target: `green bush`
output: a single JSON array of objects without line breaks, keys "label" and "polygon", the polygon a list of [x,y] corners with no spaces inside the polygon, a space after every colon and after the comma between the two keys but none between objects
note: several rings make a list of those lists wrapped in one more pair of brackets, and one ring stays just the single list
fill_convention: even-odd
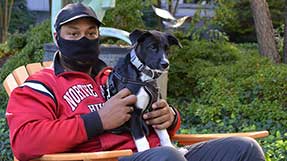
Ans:
[{"label": "green bush", "polygon": [[139,1],[131,0],[120,0],[122,1],[117,1],[116,6],[116,7],[111,9],[107,11],[103,21],[105,24],[105,26],[110,26],[116,28],[122,29],[131,32],[133,29],[138,28],[144,28],[144,23],[141,17],[142,17],[143,2]]},{"label": "green bush", "polygon": [[[29,31],[23,35],[23,38],[27,38],[26,39],[27,44],[5,63],[2,68],[0,72],[0,80],[3,81],[6,76],[12,71],[16,68],[22,65],[29,63],[42,61],[44,52],[43,49],[43,43],[47,43],[52,41],[52,38],[50,30],[46,30],[50,28],[50,21],[46,21],[33,28]],[[18,39],[16,40],[15,38],[14,44],[11,44],[11,46],[15,46]]]},{"label": "green bush", "polygon": [[[184,49],[172,48],[170,59],[171,65],[169,73],[169,78],[168,93],[169,99],[173,104],[177,104],[182,115],[183,126],[182,132],[187,133],[208,133],[237,132],[267,130],[272,134],[268,137],[260,140],[266,153],[266,158],[273,160],[287,160],[287,154],[282,152],[286,151],[287,144],[286,140],[287,116],[286,108],[287,102],[287,86],[286,82],[287,68],[286,64],[277,65],[273,64],[266,58],[259,56],[257,46],[252,44],[236,45],[231,43],[223,42],[193,41],[182,41]],[[280,132],[281,137],[277,136]]]},{"label": "green bush", "polygon": [[0,44],[0,58],[3,58],[7,56],[12,55],[15,53],[15,50],[14,50],[10,48],[9,47],[7,42],[6,42],[2,44]]},{"label": "green bush", "polygon": [[[203,77],[197,74],[204,74],[203,72],[208,69],[214,66],[218,66],[224,64],[228,65],[234,62],[239,58],[238,53],[239,53],[238,49],[232,46],[228,45],[224,42],[211,43],[207,41],[191,41],[185,40],[182,41],[183,49],[178,49],[172,52],[170,59],[171,62],[174,62],[171,65],[171,70],[169,74],[169,82],[174,82],[171,84],[169,84],[169,95],[172,95],[174,97],[181,97],[190,98],[189,94],[196,95],[200,92],[198,88],[194,88],[190,93],[190,89],[186,88],[179,90],[175,90],[182,85],[182,76],[186,77],[183,82],[194,87],[194,81],[199,77]],[[218,73],[212,73],[215,74],[220,74]]]},{"label": "green bush", "polygon": [[16,0],[18,1],[14,1],[14,3],[11,15],[11,19],[9,29],[9,33],[13,33],[17,32],[22,33],[26,32],[29,28],[35,24],[35,20],[36,20],[35,16],[32,12],[27,9],[27,1],[25,0]]},{"label": "green bush", "polygon": [[[32,29],[23,35],[19,36],[26,39],[27,40],[21,40],[21,38],[18,38],[19,34],[16,38],[10,38],[11,42],[10,43],[10,47],[15,47],[23,44],[24,41],[27,42],[22,49],[18,49],[16,53],[11,57],[7,61],[3,66],[1,69],[0,74],[0,82],[2,82],[3,82],[7,75],[10,73],[19,66],[34,62],[38,62],[42,61],[44,52],[43,49],[43,44],[52,41],[52,39],[50,33],[50,31],[46,29],[50,27],[50,21],[46,21]],[[6,107],[7,100],[7,96],[3,88],[1,83],[0,94],[1,95],[0,100],[0,109],[5,109]],[[12,50],[7,46],[6,45],[7,51]],[[4,45],[6,44],[1,44]]]},{"label": "green bush", "polygon": [[7,44],[10,49],[21,49],[25,46],[27,42],[26,43],[27,38],[26,40],[26,36],[25,34],[17,33],[17,32],[13,34],[8,37]]},{"label": "green bush", "polygon": [[13,160],[13,155],[10,146],[9,135],[9,131],[6,123],[5,116],[5,111],[1,109],[0,110],[0,160],[3,161],[9,161]]},{"label": "green bush", "polygon": [[286,25],[282,24],[280,25],[282,26],[280,26],[274,30],[275,36],[275,41],[277,45],[278,52],[281,54],[281,58],[285,57],[283,55],[284,39],[284,26]]},{"label": "green bush", "polygon": [[[287,143],[286,138],[287,140],[287,133],[283,134],[279,131],[276,131],[275,133],[266,139],[260,141],[261,144],[264,144],[267,150],[265,151],[266,153],[266,160],[269,161],[273,160],[276,161],[285,161],[286,159]],[[275,154],[277,155],[274,155]]]}]

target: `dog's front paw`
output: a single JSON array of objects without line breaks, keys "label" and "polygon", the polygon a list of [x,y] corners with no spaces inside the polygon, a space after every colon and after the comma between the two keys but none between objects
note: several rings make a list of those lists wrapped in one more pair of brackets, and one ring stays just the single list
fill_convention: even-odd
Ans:
[{"label": "dog's front paw", "polygon": [[186,148],[182,147],[176,149],[183,155],[185,155],[188,151]]}]

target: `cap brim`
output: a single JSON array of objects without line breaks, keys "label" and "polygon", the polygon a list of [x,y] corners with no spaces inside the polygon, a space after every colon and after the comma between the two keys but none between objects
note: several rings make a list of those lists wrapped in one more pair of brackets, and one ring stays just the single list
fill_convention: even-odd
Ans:
[{"label": "cap brim", "polygon": [[98,25],[99,26],[103,25],[103,23],[96,18],[92,16],[85,14],[80,14],[82,15],[78,15],[71,18],[65,21],[60,23],[59,25],[61,26],[67,23],[75,20],[80,18],[87,17],[94,19]]}]

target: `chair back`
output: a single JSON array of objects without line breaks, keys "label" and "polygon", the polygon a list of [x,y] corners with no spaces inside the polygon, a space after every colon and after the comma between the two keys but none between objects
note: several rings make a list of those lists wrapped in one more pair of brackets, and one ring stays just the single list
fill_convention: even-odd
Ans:
[{"label": "chair back", "polygon": [[52,65],[52,61],[47,61],[49,62],[37,63],[33,63],[21,66],[17,68],[11,73],[9,74],[3,82],[3,87],[4,85],[5,90],[9,96],[13,90],[15,88],[24,83],[25,80],[31,75],[39,71],[45,67],[48,67]]}]

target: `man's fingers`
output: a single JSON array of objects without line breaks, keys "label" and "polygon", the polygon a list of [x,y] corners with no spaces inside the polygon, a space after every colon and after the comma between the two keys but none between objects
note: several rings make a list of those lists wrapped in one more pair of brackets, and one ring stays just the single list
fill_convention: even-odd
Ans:
[{"label": "man's fingers", "polygon": [[153,103],[152,107],[153,109],[162,108],[169,105],[167,103],[164,99],[162,99],[158,101],[154,103]]},{"label": "man's fingers", "polygon": [[123,97],[123,101],[127,102],[126,103],[126,105],[134,105],[136,102],[137,101],[137,97],[134,95],[129,95],[130,96],[126,96],[124,99]]},{"label": "man's fingers", "polygon": [[165,122],[165,123],[157,125],[153,125],[152,127],[156,129],[161,129],[159,130],[163,129],[167,129],[169,127],[169,123],[167,122]]},{"label": "man's fingers", "polygon": [[162,116],[147,120],[147,124],[151,125],[162,124],[168,121],[169,120],[169,116],[167,115],[162,115]]},{"label": "man's fingers", "polygon": [[164,108],[160,109],[154,110],[145,114],[144,114],[143,118],[146,119],[150,119],[159,117],[164,115],[168,115],[169,113],[169,109],[167,108]]},{"label": "man's fingers", "polygon": [[120,98],[124,98],[130,95],[131,93],[131,91],[129,89],[125,88],[121,90],[114,96]]},{"label": "man's fingers", "polygon": [[169,127],[171,123],[171,122],[167,120],[171,120],[167,117],[169,116],[162,116],[160,117],[146,121],[146,122],[148,125],[152,125],[153,128],[160,129],[165,129]]}]

